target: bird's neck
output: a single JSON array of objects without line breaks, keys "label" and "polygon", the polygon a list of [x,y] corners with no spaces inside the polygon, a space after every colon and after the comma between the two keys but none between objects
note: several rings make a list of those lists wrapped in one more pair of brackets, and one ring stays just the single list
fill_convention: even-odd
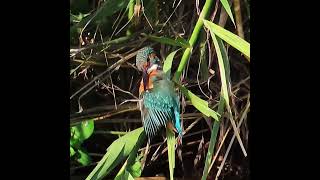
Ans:
[{"label": "bird's neck", "polygon": [[147,71],[147,77],[148,81],[147,81],[145,86],[143,79],[140,83],[139,92],[140,96],[144,91],[150,90],[154,88],[154,83],[156,79],[160,80],[162,75],[162,71],[158,69],[158,66],[152,65]]}]

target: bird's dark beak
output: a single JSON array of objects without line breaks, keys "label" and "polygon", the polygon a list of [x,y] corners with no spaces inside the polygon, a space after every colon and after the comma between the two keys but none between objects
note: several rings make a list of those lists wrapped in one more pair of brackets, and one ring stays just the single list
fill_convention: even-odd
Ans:
[{"label": "bird's dark beak", "polygon": [[142,75],[143,80],[144,90],[145,92],[147,90],[148,78],[148,76],[147,69],[143,69],[143,77]]}]

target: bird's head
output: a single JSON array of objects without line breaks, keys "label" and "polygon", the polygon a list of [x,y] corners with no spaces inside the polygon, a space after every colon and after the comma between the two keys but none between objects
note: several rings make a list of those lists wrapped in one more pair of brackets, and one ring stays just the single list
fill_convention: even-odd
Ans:
[{"label": "bird's head", "polygon": [[160,64],[160,60],[156,55],[155,51],[150,47],[144,47],[137,52],[136,59],[136,65],[139,71],[142,71],[143,75],[142,76],[142,80],[140,86],[140,92],[146,91],[147,89],[151,89],[153,86],[153,79],[155,79],[158,73],[157,69],[161,68]]},{"label": "bird's head", "polygon": [[156,64],[160,65],[160,60],[156,55],[155,51],[150,47],[148,46],[141,49],[137,52],[136,59],[136,65],[139,71],[143,71],[149,68],[153,65]]}]

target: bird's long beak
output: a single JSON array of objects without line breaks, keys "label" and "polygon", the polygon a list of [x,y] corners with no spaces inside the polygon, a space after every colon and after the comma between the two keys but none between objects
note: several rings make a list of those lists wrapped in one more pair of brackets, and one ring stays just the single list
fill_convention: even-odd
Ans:
[{"label": "bird's long beak", "polygon": [[143,78],[142,76],[143,80],[144,91],[146,91],[147,90],[148,78],[149,80],[148,75],[147,69],[144,69],[143,72]]}]

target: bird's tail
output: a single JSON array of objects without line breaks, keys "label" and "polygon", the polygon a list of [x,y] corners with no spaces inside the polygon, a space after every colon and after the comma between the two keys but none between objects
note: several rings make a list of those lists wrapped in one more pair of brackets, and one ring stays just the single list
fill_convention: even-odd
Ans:
[{"label": "bird's tail", "polygon": [[177,145],[180,146],[182,145],[182,139],[183,133],[181,125],[180,116],[180,114],[178,110],[176,109],[174,110],[175,118],[175,127],[178,133],[178,136]]}]

